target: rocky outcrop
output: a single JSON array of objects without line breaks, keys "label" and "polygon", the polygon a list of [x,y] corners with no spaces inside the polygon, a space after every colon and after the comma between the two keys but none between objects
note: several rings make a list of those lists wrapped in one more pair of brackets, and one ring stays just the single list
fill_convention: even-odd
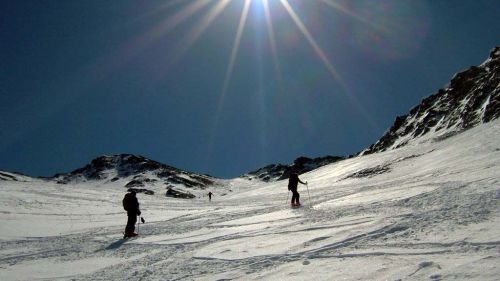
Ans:
[{"label": "rocky outcrop", "polygon": [[434,94],[422,100],[420,104],[411,109],[409,114],[397,117],[391,128],[384,134],[380,140],[361,153],[362,155],[379,152],[404,146],[413,141],[425,137],[434,138],[438,140],[486,122],[496,119],[500,116],[500,46],[492,50],[488,59],[481,65],[472,67],[455,75],[452,79],[448,87],[439,90]]},{"label": "rocky outcrop", "polygon": [[168,188],[166,192],[166,197],[178,198],[185,199],[192,199],[196,196],[190,193],[189,192],[176,190],[172,188]]}]

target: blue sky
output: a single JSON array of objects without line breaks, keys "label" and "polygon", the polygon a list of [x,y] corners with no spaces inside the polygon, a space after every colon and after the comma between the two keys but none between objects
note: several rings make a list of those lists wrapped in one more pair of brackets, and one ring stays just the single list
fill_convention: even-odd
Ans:
[{"label": "blue sky", "polygon": [[378,139],[395,119],[446,84],[455,73],[485,60],[492,48],[500,43],[500,1],[420,1],[243,0],[101,1],[18,1],[0,2],[0,170],[16,171],[35,176],[48,176],[80,167],[101,154],[135,153],[186,170],[227,178],[236,176],[271,163],[289,163],[299,156],[349,155],[358,152]]}]

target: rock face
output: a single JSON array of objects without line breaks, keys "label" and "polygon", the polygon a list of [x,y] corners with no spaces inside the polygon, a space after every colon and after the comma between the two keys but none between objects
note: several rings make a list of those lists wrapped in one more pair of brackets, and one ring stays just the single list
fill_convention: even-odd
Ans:
[{"label": "rock face", "polygon": [[272,164],[254,171],[248,173],[242,176],[245,178],[252,179],[258,179],[265,182],[276,181],[280,180],[287,179],[292,171],[294,171],[300,174],[313,170],[325,165],[344,159],[343,157],[326,156],[312,159],[305,157],[300,157],[295,160],[293,164],[289,165],[277,164]]},{"label": "rock face", "polygon": [[125,186],[128,187],[143,187],[150,183],[162,182],[166,184],[182,185],[187,187],[204,189],[206,186],[214,184],[215,178],[206,175],[202,175],[188,172],[175,168],[141,156],[129,154],[119,154],[121,155],[104,156],[98,157],[82,168],[73,171],[65,174],[58,174],[51,178],[62,184],[74,181],[79,181],[102,180],[112,182],[125,179],[130,180]]},{"label": "rock face", "polygon": [[393,125],[380,140],[361,153],[362,155],[379,152],[403,146],[417,139],[428,138],[441,139],[480,124],[494,120],[500,116],[500,47],[496,47],[491,51],[490,56],[483,64],[468,69],[455,75],[447,88],[438,90],[438,92],[426,98],[406,115],[397,117]]}]

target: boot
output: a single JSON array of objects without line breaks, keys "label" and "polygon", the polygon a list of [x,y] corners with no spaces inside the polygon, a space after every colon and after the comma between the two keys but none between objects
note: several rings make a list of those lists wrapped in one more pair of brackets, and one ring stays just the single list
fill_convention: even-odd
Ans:
[{"label": "boot", "polygon": [[137,236],[138,234],[132,231],[128,231],[130,232],[126,232],[124,236],[124,238],[128,238]]}]

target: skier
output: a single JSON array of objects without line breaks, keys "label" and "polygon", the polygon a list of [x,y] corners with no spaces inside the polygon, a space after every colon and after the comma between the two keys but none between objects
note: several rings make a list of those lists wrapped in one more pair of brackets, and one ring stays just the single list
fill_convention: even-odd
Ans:
[{"label": "skier", "polygon": [[299,201],[300,196],[298,192],[297,191],[297,186],[299,182],[304,185],[308,183],[306,181],[305,183],[300,180],[297,173],[292,171],[289,177],[288,189],[293,192],[292,193],[291,206],[294,207],[298,207],[301,205]]},{"label": "skier", "polygon": [[213,194],[210,190],[208,194],[209,198],[209,200],[210,202]]},{"label": "skier", "polygon": [[133,237],[137,236],[138,234],[134,232],[135,230],[135,225],[137,221],[137,215],[138,217],[141,213],[141,212],[139,208],[139,203],[134,190],[130,190],[124,197],[122,201],[124,209],[127,211],[128,221],[127,219],[127,224],[125,230],[124,238]]}]

